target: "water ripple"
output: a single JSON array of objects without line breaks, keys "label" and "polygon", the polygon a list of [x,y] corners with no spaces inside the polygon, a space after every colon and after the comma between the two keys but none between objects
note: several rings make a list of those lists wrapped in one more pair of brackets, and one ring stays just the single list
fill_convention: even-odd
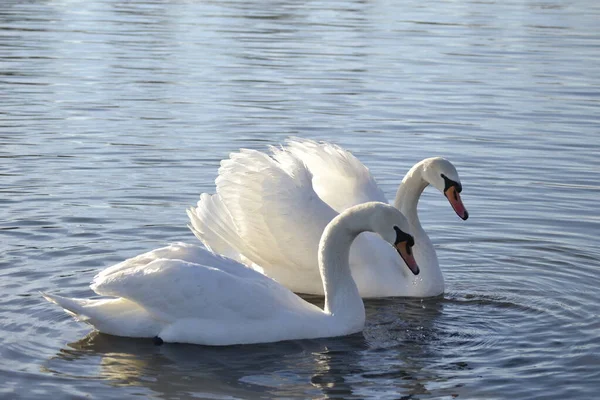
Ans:
[{"label": "water ripple", "polygon": [[[598,86],[599,7],[592,1],[498,2],[324,2],[256,1],[182,2],[101,0],[92,2],[1,2],[0,7],[0,193],[0,273],[3,296],[0,300],[0,397],[21,398],[145,397],[152,398],[438,398],[595,398],[599,379],[598,250]],[[463,198],[472,216],[466,222],[459,221],[443,197],[432,188],[425,189],[418,212],[434,243],[446,281],[446,295],[432,299],[387,299],[366,301],[367,325],[364,333],[344,338],[215,349],[193,346],[154,346],[146,341],[97,335],[42,299],[39,290],[81,297],[94,295],[87,286],[97,270],[173,241],[194,241],[183,210],[196,202],[200,192],[212,192],[219,161],[240,147],[259,149],[281,142],[290,135],[332,141],[351,149],[371,170],[390,199],[407,170],[422,158],[443,154],[457,166],[464,187]],[[322,298],[307,298],[322,306]]]}]

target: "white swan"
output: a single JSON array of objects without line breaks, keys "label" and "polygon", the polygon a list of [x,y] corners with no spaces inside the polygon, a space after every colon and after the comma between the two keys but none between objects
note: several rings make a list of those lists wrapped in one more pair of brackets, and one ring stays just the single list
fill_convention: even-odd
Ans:
[{"label": "white swan", "polygon": [[134,337],[152,337],[158,341],[216,345],[244,344],[348,335],[363,330],[366,311],[351,274],[348,262],[350,245],[360,232],[367,231],[376,232],[387,242],[396,255],[400,254],[413,269],[419,270],[410,251],[413,243],[409,233],[407,220],[397,209],[383,203],[371,202],[350,208],[332,220],[325,230],[320,241],[318,261],[326,298],[324,310],[302,299],[280,284],[264,275],[235,261],[215,254],[196,246],[178,244],[146,253],[108,268],[96,275],[91,287],[98,294],[114,297],[107,299],[77,299],[45,294],[46,299],[57,304],[102,332],[114,335]]},{"label": "white swan", "polygon": [[[372,201],[388,202],[369,170],[350,152],[337,145],[325,142],[318,142],[307,139],[294,138],[287,141],[287,149],[305,163],[312,175],[312,181],[315,192],[336,211],[340,212],[356,204]],[[404,209],[412,214],[415,225],[421,227],[417,215],[417,204],[421,194],[426,187],[431,184],[446,196],[457,215],[465,221],[468,217],[468,213],[465,208],[460,197],[462,187],[456,168],[447,160],[440,157],[431,157],[423,160],[413,166],[405,176],[397,192],[394,202],[395,208]]]},{"label": "white swan", "polygon": [[[288,146],[282,149],[272,148],[273,157],[257,151],[243,149],[221,162],[215,195],[202,194],[196,207],[188,210],[191,230],[204,244],[219,253],[233,257],[262,271],[297,293],[324,294],[316,266],[317,252],[317,239],[327,223],[346,207],[368,201],[387,201],[367,168],[350,153],[338,146],[306,140],[288,140]],[[416,237],[415,257],[421,268],[420,277],[410,276],[400,262],[377,236],[365,233],[356,240],[351,249],[350,266],[362,297],[404,296],[425,297],[438,295],[444,292],[444,282],[435,251],[417,216],[417,202],[425,187],[431,184],[443,192],[461,219],[467,219],[468,214],[460,198],[461,184],[456,170],[448,160],[437,157],[424,160],[414,166],[407,174],[399,188],[394,205],[407,216]],[[288,206],[299,211],[292,214],[286,213]]]},{"label": "white swan", "polygon": [[[455,212],[463,220],[467,220],[469,215],[461,199],[462,185],[457,171],[451,162],[441,157],[431,157],[418,162],[407,172],[398,189],[393,203],[408,219],[416,241],[414,249],[415,257],[421,268],[422,274],[417,285],[407,292],[402,289],[395,295],[425,297],[439,295],[444,292],[444,281],[435,249],[429,237],[421,225],[417,212],[418,201],[424,189],[430,184],[444,194]],[[316,193],[328,204],[337,211],[341,212],[351,206],[370,201],[388,202],[369,170],[353,154],[337,145],[325,142],[318,142],[306,139],[294,138],[287,141],[287,149],[306,164],[312,175],[312,182]]]}]

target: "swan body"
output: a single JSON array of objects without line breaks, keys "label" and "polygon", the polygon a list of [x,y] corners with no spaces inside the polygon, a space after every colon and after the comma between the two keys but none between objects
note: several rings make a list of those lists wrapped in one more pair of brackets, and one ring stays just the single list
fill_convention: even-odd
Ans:
[{"label": "swan body", "polygon": [[[317,267],[318,239],[329,221],[349,207],[369,201],[388,202],[369,171],[354,155],[336,145],[294,138],[283,148],[271,148],[271,156],[255,150],[243,149],[222,161],[216,181],[217,194],[202,194],[196,207],[188,210],[191,231],[208,247],[215,251],[235,258],[267,274],[295,292],[324,295]],[[423,297],[440,295],[444,290],[444,282],[433,244],[420,224],[417,214],[417,204],[422,191],[430,184],[445,194],[461,218],[466,219],[468,215],[459,196],[461,185],[456,168],[448,161],[438,156],[420,161],[407,173],[398,190],[394,205],[405,214],[415,234],[415,256],[422,272],[418,277],[413,275],[380,237],[369,233],[362,233],[352,245],[350,256],[351,271],[362,297],[414,296]]]},{"label": "swan body", "polygon": [[102,299],[80,299],[44,294],[46,299],[57,304],[81,320],[108,334],[133,337],[159,337],[162,341],[214,345],[243,344],[347,335],[361,331],[365,321],[364,306],[349,269],[348,254],[351,243],[359,233],[365,230],[377,232],[396,254],[400,253],[413,267],[418,269],[410,252],[411,237],[408,232],[408,222],[397,209],[381,203],[367,203],[352,208],[333,219],[324,231],[319,247],[319,268],[322,278],[326,300],[324,310],[304,300],[276,281],[234,260],[218,255],[198,246],[178,243],[140,255],[108,268],[96,275],[90,287],[98,294],[111,297]]},{"label": "swan body", "polygon": [[[468,219],[468,213],[460,197],[462,186],[458,173],[451,162],[441,157],[431,157],[418,162],[407,172],[398,189],[393,203],[408,219],[415,236],[416,243],[414,249],[415,258],[419,264],[422,272],[417,284],[407,290],[400,285],[396,286],[396,296],[411,296],[426,297],[439,295],[444,292],[444,281],[435,249],[432,242],[420,223],[417,212],[418,202],[423,191],[427,186],[432,185],[445,196],[458,216],[464,220]],[[388,202],[368,169],[352,154],[339,146],[329,143],[296,138],[288,140],[288,150],[305,163],[311,174],[315,191],[319,197],[337,211],[341,212],[351,206],[369,201]]]}]

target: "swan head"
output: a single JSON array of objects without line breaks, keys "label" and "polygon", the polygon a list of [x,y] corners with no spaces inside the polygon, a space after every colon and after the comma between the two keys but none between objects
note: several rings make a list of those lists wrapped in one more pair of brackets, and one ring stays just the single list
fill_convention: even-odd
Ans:
[{"label": "swan head", "polygon": [[441,157],[435,157],[425,160],[423,171],[423,178],[430,184],[443,193],[448,200],[456,214],[463,220],[467,220],[469,215],[461,199],[460,194],[462,190],[462,185],[457,170],[451,162]]},{"label": "swan head", "polygon": [[413,237],[410,233],[411,228],[409,223],[405,216],[396,208],[383,203],[372,203],[376,207],[375,211],[371,216],[370,224],[373,232],[378,233],[381,237],[395,248],[408,267],[414,275],[418,275],[420,271],[413,254],[412,249],[415,243]]}]

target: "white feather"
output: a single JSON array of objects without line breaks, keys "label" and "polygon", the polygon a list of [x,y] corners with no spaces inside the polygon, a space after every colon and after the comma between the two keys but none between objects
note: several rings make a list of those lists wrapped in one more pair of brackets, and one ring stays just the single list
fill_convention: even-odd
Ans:
[{"label": "white feather", "polygon": [[385,196],[367,167],[362,164],[353,154],[337,145],[325,142],[318,142],[307,139],[294,138],[288,140],[286,149],[305,163],[313,176],[312,183],[315,191],[319,196],[323,200],[335,210],[340,212],[354,205],[372,201],[388,202]]},{"label": "white feather", "polygon": [[379,233],[390,244],[394,243],[396,226],[408,233],[409,225],[405,217],[396,209],[382,203],[370,203],[354,207],[334,219],[326,228],[319,246],[319,272],[323,278],[326,306],[323,310],[305,301],[274,280],[234,260],[217,255],[201,247],[178,243],[143,254],[103,270],[95,276],[90,287],[98,294],[112,297],[108,299],[74,299],[44,294],[46,298],[103,332],[120,336],[149,337],[159,336],[163,341],[216,345],[242,344],[346,335],[360,331],[364,327],[365,315],[364,307],[348,264],[348,254],[352,242],[359,233],[366,230]]},{"label": "white feather", "polygon": [[[265,273],[296,292],[315,294],[323,294],[316,266],[318,238],[326,225],[337,213],[351,206],[369,201],[387,201],[368,169],[353,155],[337,145],[302,139],[290,139],[284,148],[271,147],[272,157],[256,150],[241,150],[222,162],[217,179],[217,191],[222,207],[217,213],[230,214],[229,235],[225,245],[207,235],[202,234],[201,229],[209,230],[213,227],[210,218],[193,218],[206,213],[208,209],[201,202],[190,212],[195,234],[207,245],[233,248],[238,258],[257,269],[261,268]],[[353,276],[363,297],[407,296],[423,297],[439,295],[444,292],[444,282],[433,244],[419,222],[416,205],[424,188],[431,184],[443,193],[445,185],[442,174],[460,184],[458,173],[449,161],[436,157],[420,161],[408,172],[401,185],[394,203],[409,219],[415,233],[415,254],[421,269],[420,276],[414,277],[387,244],[375,235],[364,233],[352,245],[350,261]]]}]

